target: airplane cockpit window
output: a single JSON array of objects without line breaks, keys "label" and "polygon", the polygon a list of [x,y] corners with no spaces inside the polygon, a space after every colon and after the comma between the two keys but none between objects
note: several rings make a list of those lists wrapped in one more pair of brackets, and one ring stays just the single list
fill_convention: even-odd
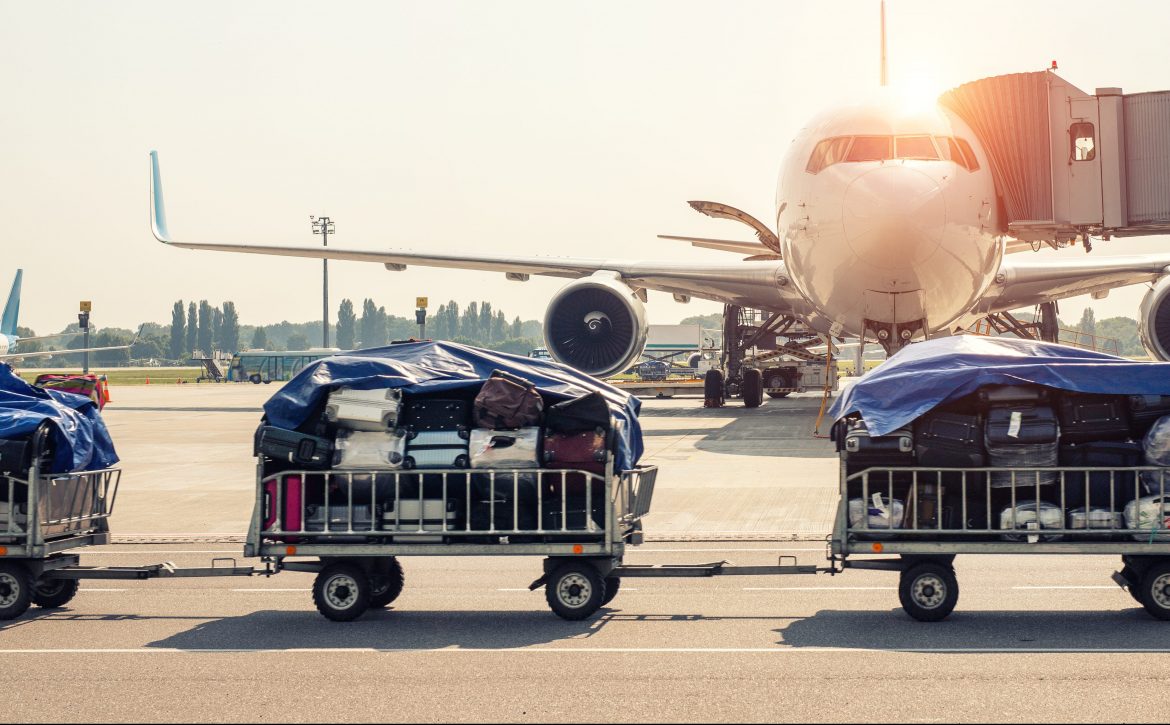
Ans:
[{"label": "airplane cockpit window", "polygon": [[853,139],[853,143],[848,153],[846,160],[850,162],[879,161],[892,159],[892,137],[884,136],[858,136]]},{"label": "airplane cockpit window", "polygon": [[814,174],[826,167],[843,161],[851,139],[850,137],[837,137],[820,141],[816,146],[806,166],[806,171]]},{"label": "airplane cockpit window", "polygon": [[1076,122],[1070,128],[1070,134],[1072,141],[1072,161],[1089,161],[1095,159],[1095,140],[1094,125],[1090,122]]},{"label": "airplane cockpit window", "polygon": [[895,158],[902,159],[937,160],[939,156],[929,136],[897,136],[895,140]]},{"label": "airplane cockpit window", "polygon": [[973,150],[969,142],[962,138],[956,138],[957,142],[961,150],[966,163],[967,168],[972,171],[977,171],[980,167]]},{"label": "airplane cockpit window", "polygon": [[967,164],[955,138],[953,137],[935,137],[935,140],[944,160],[952,161],[963,168],[967,168]]}]

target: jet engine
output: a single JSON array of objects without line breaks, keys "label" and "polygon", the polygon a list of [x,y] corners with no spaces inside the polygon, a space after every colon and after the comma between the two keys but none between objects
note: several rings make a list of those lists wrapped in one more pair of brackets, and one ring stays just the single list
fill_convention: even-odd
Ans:
[{"label": "jet engine", "polygon": [[1170,276],[1164,276],[1146,293],[1140,306],[1139,323],[1139,330],[1143,346],[1157,360],[1170,361]]},{"label": "jet engine", "polygon": [[574,281],[560,290],[549,304],[545,317],[544,330],[547,348],[554,359],[590,375],[601,378],[620,372],[634,362],[643,350],[648,335],[648,326],[642,301],[615,273],[599,272],[589,277]]}]

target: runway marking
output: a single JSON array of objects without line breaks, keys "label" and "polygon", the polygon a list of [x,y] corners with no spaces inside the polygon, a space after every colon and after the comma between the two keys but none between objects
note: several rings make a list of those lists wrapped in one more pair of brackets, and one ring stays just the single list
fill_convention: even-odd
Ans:
[{"label": "runway marking", "polygon": [[1045,586],[1037,585],[1035,586],[1012,586],[1011,589],[1016,590],[1108,590],[1121,589],[1116,585],[1051,585]]},{"label": "runway marking", "polygon": [[188,655],[209,654],[392,654],[758,654],[781,655],[816,654],[1010,654],[1169,654],[1170,648],[1085,648],[1019,647],[970,648],[952,647],[924,648],[862,648],[840,647],[739,648],[663,647],[586,647],[470,648],[447,647],[431,648],[224,648],[191,649],[142,647],[138,648],[56,648],[0,649],[0,655],[36,654],[41,655],[73,655],[184,654]]},{"label": "runway marking", "polygon": [[101,551],[85,552],[85,556],[124,555],[133,555],[137,556],[146,555],[194,554],[235,554],[241,558],[239,549],[232,550],[168,550],[122,551]]},{"label": "runway marking", "polygon": [[293,592],[302,593],[312,591],[308,588],[234,588],[229,591],[236,592],[250,593],[261,592],[265,593],[274,592]]},{"label": "runway marking", "polygon": [[[530,590],[526,587],[521,588],[497,588],[496,591],[503,592],[520,592],[525,593],[535,590]],[[621,593],[639,591],[639,588],[629,587],[621,587]]]},{"label": "runway marking", "polygon": [[743,587],[742,591],[871,591],[875,590],[888,591],[893,591],[897,589],[896,587],[881,586],[829,586],[825,587]]},{"label": "runway marking", "polygon": [[85,593],[94,592],[124,592],[128,589],[120,588],[81,588],[77,591]]},{"label": "runway marking", "polygon": [[690,548],[668,549],[651,549],[638,547],[629,549],[629,555],[644,553],[668,553],[675,554],[685,552],[716,552],[720,553],[727,552],[785,552],[789,551],[798,552],[825,552],[825,546],[814,548]]}]

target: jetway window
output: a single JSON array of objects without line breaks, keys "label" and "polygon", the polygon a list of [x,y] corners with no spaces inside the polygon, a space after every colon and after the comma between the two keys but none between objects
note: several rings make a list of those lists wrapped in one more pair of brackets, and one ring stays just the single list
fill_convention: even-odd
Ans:
[{"label": "jetway window", "polygon": [[892,158],[892,137],[884,136],[858,136],[854,138],[846,160],[850,162],[856,162],[888,160]]},{"label": "jetway window", "polygon": [[900,136],[895,138],[895,158],[905,159],[937,160],[939,155],[929,136]]},{"label": "jetway window", "polygon": [[1095,132],[1094,125],[1090,122],[1077,122],[1070,127],[1070,134],[1072,141],[1071,157],[1075,161],[1092,161],[1095,157]]},{"label": "jetway window", "polygon": [[814,174],[829,166],[843,161],[851,141],[851,137],[838,137],[822,140],[817,144],[806,166],[806,171]]}]

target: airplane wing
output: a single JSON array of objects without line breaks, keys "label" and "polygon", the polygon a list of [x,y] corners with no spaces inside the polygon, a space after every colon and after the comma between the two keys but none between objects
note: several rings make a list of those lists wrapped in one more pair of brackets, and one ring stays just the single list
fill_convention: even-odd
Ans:
[{"label": "airplane wing", "polygon": [[994,284],[979,307],[985,313],[999,312],[1090,293],[1106,291],[1118,287],[1151,282],[1170,272],[1170,254],[1153,254],[1094,258],[1090,255],[1080,255],[1075,259],[1021,260],[1017,257],[1004,259]]},{"label": "airplane wing", "polygon": [[[111,346],[90,348],[27,352],[23,353],[11,353],[0,356],[0,361],[12,359],[20,359],[38,357],[61,356],[80,353],[91,352],[98,352],[129,349],[132,345],[120,345],[118,346]],[[21,338],[24,340],[30,339],[28,338]]]},{"label": "airplane wing", "polygon": [[570,279],[586,277],[599,272],[616,274],[633,289],[664,291],[685,299],[691,297],[788,313],[807,312],[807,303],[790,282],[783,261],[774,259],[720,263],[691,264],[674,262],[562,257],[526,257],[484,254],[421,252],[402,250],[379,251],[325,247],[284,246],[181,241],[173,240],[167,228],[157,153],[151,150],[151,229],[156,240],[175,247],[229,252],[381,263],[390,271],[401,271],[410,265],[444,268],[502,272],[510,279],[524,281],[532,274]]}]

